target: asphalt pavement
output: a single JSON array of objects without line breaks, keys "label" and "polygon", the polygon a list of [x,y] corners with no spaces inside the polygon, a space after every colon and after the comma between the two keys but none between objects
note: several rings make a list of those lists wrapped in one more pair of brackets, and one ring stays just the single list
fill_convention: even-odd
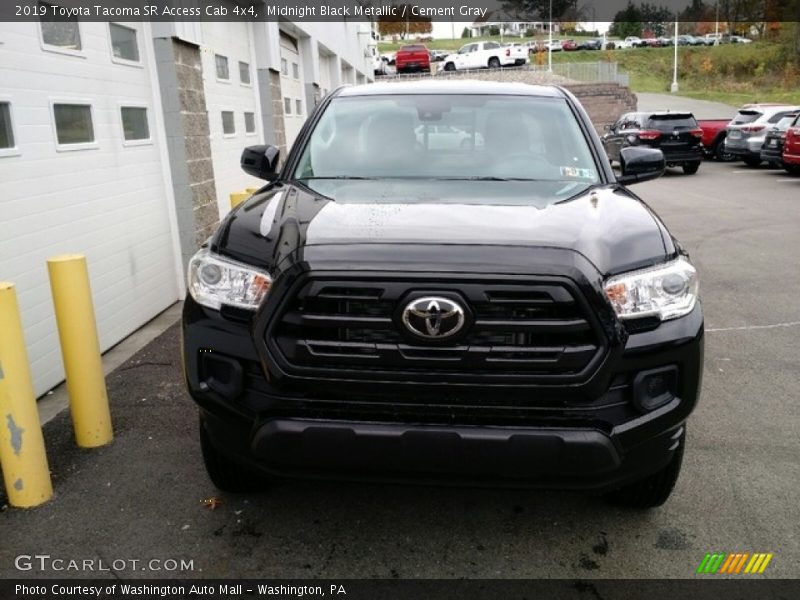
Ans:
[{"label": "asphalt pavement", "polygon": [[[764,577],[797,577],[800,557],[798,490],[800,486],[800,352],[800,275],[797,254],[800,243],[800,180],[780,171],[708,162],[692,177],[676,171],[634,188],[659,214],[687,248],[699,270],[707,331],[704,387],[700,403],[688,426],[688,445],[683,471],[672,498],[660,509],[640,512],[611,507],[596,497],[576,493],[289,481],[261,494],[237,495],[219,493],[206,477],[200,457],[196,410],[183,388],[179,358],[179,330],[173,326],[111,374],[107,379],[115,430],[114,444],[94,451],[75,449],[66,411],[47,423],[45,434],[56,493],[51,503],[30,511],[6,508],[0,512],[0,577],[113,576],[110,572],[16,570],[16,556],[43,554],[67,560],[143,561],[120,570],[122,576],[173,577],[343,578],[510,577],[692,577],[706,552],[774,552]],[[192,561],[192,570],[143,571],[150,559]],[[223,502],[212,510],[203,502],[215,496]]]}]

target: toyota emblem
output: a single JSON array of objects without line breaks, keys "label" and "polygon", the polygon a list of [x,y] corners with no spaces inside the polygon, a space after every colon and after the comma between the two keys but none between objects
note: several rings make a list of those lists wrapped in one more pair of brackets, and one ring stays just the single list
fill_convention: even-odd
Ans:
[{"label": "toyota emblem", "polygon": [[452,337],[462,329],[465,323],[465,313],[463,307],[453,300],[444,297],[432,296],[427,296],[413,300],[407,304],[402,313],[402,322],[407,329],[415,335],[428,340],[442,340]]}]

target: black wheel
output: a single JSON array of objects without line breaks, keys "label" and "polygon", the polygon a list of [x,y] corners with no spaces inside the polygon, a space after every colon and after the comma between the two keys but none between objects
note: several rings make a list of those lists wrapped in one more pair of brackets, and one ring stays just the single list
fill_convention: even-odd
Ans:
[{"label": "black wheel", "polygon": [[500,65],[500,60],[496,57],[491,57],[488,62],[488,67],[492,69],[495,69],[500,68],[501,64]]},{"label": "black wheel", "polygon": [[745,165],[751,168],[755,168],[759,166],[760,165],[762,161],[758,158],[748,156],[748,157],[743,158],[743,163],[744,161]]},{"label": "black wheel", "polygon": [[800,165],[788,164],[784,163],[784,167],[786,171],[790,174],[795,175],[800,175]]},{"label": "black wheel", "polygon": [[698,170],[700,165],[699,161],[695,162],[689,162],[682,165],[683,172],[687,175],[691,175],[696,174]]},{"label": "black wheel", "polygon": [[444,69],[446,71],[454,71],[457,69],[456,68],[454,64],[455,63],[449,62],[445,64]]},{"label": "black wheel", "polygon": [[685,445],[686,434],[685,431],[669,463],[659,471],[641,480],[606,494],[606,500],[613,504],[631,508],[652,508],[660,506],[668,499],[677,481],[681,468]]},{"label": "black wheel", "polygon": [[735,160],[735,156],[725,150],[725,146],[724,142],[726,138],[722,137],[715,143],[713,151],[714,156],[718,161],[723,162],[730,162]]},{"label": "black wheel", "polygon": [[209,477],[214,485],[221,491],[237,493],[245,493],[262,491],[268,487],[269,481],[266,477],[232,460],[220,452],[213,444],[201,421],[199,429],[201,448],[204,464]]}]

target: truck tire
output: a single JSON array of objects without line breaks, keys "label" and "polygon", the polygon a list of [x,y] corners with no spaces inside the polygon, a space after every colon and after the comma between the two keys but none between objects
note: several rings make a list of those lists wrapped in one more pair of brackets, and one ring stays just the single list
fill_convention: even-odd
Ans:
[{"label": "truck tire", "polygon": [[730,162],[736,159],[733,155],[725,151],[725,135],[718,137],[713,147],[713,154],[716,159],[721,162]]},{"label": "truck tire", "polygon": [[688,162],[683,164],[682,167],[684,174],[688,175],[692,175],[697,173],[700,165],[700,161],[693,162]]},{"label": "truck tire", "polygon": [[501,67],[501,64],[499,58],[495,57],[490,57],[489,61],[488,62],[488,67],[491,69],[497,69]]},{"label": "truck tire", "polygon": [[784,163],[784,167],[787,172],[792,175],[800,175],[800,165],[790,164],[788,164]]},{"label": "truck tire", "polygon": [[201,450],[204,463],[207,473],[215,487],[222,491],[236,493],[247,493],[263,491],[268,487],[269,481],[266,477],[236,462],[219,452],[212,442],[201,421],[199,427]]},{"label": "truck tire", "polygon": [[454,64],[455,63],[449,62],[445,64],[444,69],[446,71],[454,71],[457,69],[456,68]]},{"label": "truck tire", "polygon": [[606,494],[606,500],[612,504],[625,507],[642,509],[659,507],[668,499],[677,481],[681,468],[685,445],[686,433],[684,432],[678,447],[675,451],[669,463],[659,471],[643,479]]}]

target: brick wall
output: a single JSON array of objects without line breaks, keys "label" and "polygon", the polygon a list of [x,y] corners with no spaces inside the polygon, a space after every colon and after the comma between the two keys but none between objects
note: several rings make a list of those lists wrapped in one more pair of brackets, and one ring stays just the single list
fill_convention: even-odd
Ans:
[{"label": "brick wall", "polygon": [[200,51],[198,46],[171,38],[156,38],[154,42],[162,101],[169,156],[177,213],[182,257],[185,265],[200,244],[210,236],[218,225],[219,218],[216,200],[214,172],[209,136],[209,128]]}]

